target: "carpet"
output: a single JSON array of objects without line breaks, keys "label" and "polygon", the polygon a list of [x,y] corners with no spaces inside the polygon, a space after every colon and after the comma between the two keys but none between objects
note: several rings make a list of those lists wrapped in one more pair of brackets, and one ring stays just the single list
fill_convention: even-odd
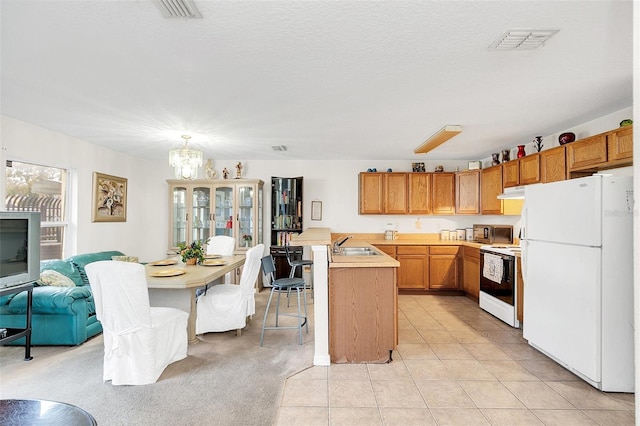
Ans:
[{"label": "carpet", "polygon": [[[266,330],[263,348],[259,346],[262,319],[269,292],[264,290],[256,295],[256,314],[238,338],[235,331],[201,335],[199,343],[189,345],[187,358],[169,365],[155,384],[141,386],[113,386],[110,382],[102,383],[103,340],[101,334],[77,347],[32,347],[33,361],[24,362],[24,347],[0,347],[0,399],[45,399],[69,403],[80,407],[92,414],[100,425],[271,425],[275,423],[286,378],[313,365],[314,348],[312,320],[308,334],[304,334],[304,345],[298,345],[297,330]],[[309,297],[309,316],[313,319],[313,303]]]}]

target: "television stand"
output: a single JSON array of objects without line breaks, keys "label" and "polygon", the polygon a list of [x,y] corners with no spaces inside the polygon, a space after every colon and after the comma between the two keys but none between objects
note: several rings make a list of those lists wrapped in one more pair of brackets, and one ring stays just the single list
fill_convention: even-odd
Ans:
[{"label": "television stand", "polygon": [[32,304],[34,282],[21,284],[0,289],[0,296],[19,293],[24,291],[28,292],[27,296],[26,315],[26,328],[7,328],[6,337],[0,339],[0,345],[4,345],[20,338],[25,337],[25,361],[29,361],[33,358],[30,353],[31,351],[31,338]]}]

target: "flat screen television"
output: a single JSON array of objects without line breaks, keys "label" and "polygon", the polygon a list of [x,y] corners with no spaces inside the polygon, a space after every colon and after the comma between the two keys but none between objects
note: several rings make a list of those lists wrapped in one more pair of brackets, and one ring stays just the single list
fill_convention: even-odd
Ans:
[{"label": "flat screen television", "polygon": [[39,279],[40,271],[40,212],[7,212],[1,211],[0,216],[0,289],[35,281]]}]

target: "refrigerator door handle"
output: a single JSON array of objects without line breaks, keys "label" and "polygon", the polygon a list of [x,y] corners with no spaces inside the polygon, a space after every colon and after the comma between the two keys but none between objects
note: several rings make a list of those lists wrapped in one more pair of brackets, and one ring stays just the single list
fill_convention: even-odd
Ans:
[{"label": "refrigerator door handle", "polygon": [[523,282],[527,283],[526,282],[527,272],[527,251],[528,241],[526,240],[522,240],[520,244],[521,250],[521,265],[522,271],[521,271]]}]

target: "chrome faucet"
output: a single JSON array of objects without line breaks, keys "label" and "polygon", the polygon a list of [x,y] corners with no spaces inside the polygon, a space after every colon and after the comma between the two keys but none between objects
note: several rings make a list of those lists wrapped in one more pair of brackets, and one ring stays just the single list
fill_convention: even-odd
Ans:
[{"label": "chrome faucet", "polygon": [[333,253],[339,253],[340,251],[340,247],[349,239],[353,237],[354,236],[347,236],[340,240],[336,240],[333,244]]}]

